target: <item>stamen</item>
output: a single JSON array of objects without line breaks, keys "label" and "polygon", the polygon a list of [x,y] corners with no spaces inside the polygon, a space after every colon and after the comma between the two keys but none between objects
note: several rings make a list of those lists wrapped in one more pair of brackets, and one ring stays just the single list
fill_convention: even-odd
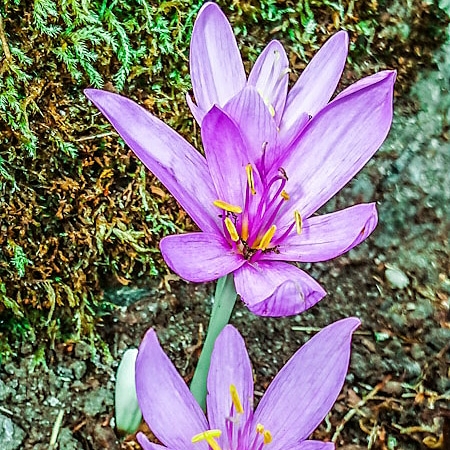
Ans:
[{"label": "stamen", "polygon": [[275,111],[274,107],[270,102],[268,98],[264,97],[263,93],[261,89],[257,89],[257,91],[268,108],[271,115],[273,118],[275,115]]},{"label": "stamen", "polygon": [[287,181],[288,181],[288,179],[285,169],[281,167],[279,167],[278,170],[282,177]]},{"label": "stamen", "polygon": [[242,213],[242,209],[240,206],[234,205],[231,204],[221,200],[215,200],[213,203],[215,206],[226,211],[238,214]]},{"label": "stamen", "polygon": [[267,231],[262,238],[260,243],[258,247],[258,249],[262,250],[266,250],[269,246],[272,239],[277,229],[275,225],[272,225]]},{"label": "stamen", "polygon": [[225,225],[230,235],[231,239],[235,242],[237,242],[240,238],[238,233],[234,224],[230,219],[229,217],[226,217],[224,221],[225,223]]},{"label": "stamen", "polygon": [[260,173],[263,174],[267,171],[265,169],[266,163],[265,165],[266,152],[268,145],[268,141],[264,141],[262,145],[262,156],[260,166]]},{"label": "stamen", "polygon": [[290,197],[288,193],[284,190],[282,190],[281,194],[280,194],[283,199],[287,201],[288,199],[289,201]]},{"label": "stamen", "polygon": [[244,217],[242,221],[241,232],[242,239],[246,242],[249,236],[248,217]]},{"label": "stamen", "polygon": [[284,76],[288,75],[291,71],[291,69],[289,68],[285,68],[280,74],[279,80],[281,80]]},{"label": "stamen", "polygon": [[258,434],[262,434],[264,431],[264,427],[263,425],[258,423],[256,426],[256,431]]},{"label": "stamen", "polygon": [[294,211],[295,222],[296,226],[296,231],[298,235],[300,235],[302,231],[303,223],[302,218],[299,212],[298,211]]},{"label": "stamen", "polygon": [[214,438],[216,438],[220,437],[222,433],[221,430],[215,429],[211,430],[208,430],[198,434],[193,437],[192,437],[191,441],[192,443],[196,443],[204,441],[206,441],[210,447],[214,450],[221,450],[221,448]]},{"label": "stamen", "polygon": [[265,430],[263,435],[264,437],[264,444],[268,444],[272,442],[272,436],[270,432],[271,431]]},{"label": "stamen", "polygon": [[246,169],[248,185],[249,185],[252,195],[255,195],[256,193],[255,187],[254,184],[253,170],[251,164],[247,164]]},{"label": "stamen", "polygon": [[261,424],[257,424],[256,429],[256,431],[257,433],[262,435],[263,437],[264,445],[271,443],[273,439],[271,434],[269,430],[265,430],[264,426]]},{"label": "stamen", "polygon": [[233,404],[237,413],[240,414],[244,413],[244,410],[241,402],[236,388],[234,384],[230,385],[230,392]]}]

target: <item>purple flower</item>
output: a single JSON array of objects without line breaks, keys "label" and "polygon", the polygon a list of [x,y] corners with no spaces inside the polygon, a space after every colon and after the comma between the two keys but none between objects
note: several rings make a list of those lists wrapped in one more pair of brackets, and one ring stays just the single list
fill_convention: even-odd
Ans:
[{"label": "purple flower", "polygon": [[169,190],[198,225],[202,232],[170,236],[161,241],[160,247],[167,264],[182,277],[192,282],[207,282],[233,272],[237,292],[250,310],[259,315],[280,316],[300,313],[318,302],[326,294],[318,283],[297,267],[282,261],[315,262],[329,260],[351,249],[365,239],[377,225],[377,212],[374,204],[361,204],[334,213],[318,216],[312,215],[349,181],[366,163],[385,139],[391,124],[394,72],[385,71],[364,79],[347,88],[313,117],[290,146],[284,148],[279,145],[277,126],[257,91],[251,86],[246,87],[221,109],[215,105],[203,118],[201,130],[205,153],[205,158],[173,130],[129,99],[108,92],[88,89],[86,95],[110,121],[128,145]]},{"label": "purple flower", "polygon": [[172,450],[240,450],[261,449],[270,443],[270,450],[332,450],[335,444],[306,440],[332,408],[344,383],[350,356],[352,332],[361,324],[357,318],[347,318],[327,326],[296,352],[273,380],[254,412],[253,407],[253,381],[252,368],[243,339],[233,326],[227,325],[217,339],[213,350],[208,378],[207,419],[182,378],[161,348],[154,330],[149,330],[141,343],[136,363],[136,385],[138,401],[145,420],[154,434],[165,447],[151,443],[142,433],[138,434],[138,440],[145,450],[161,450],[166,447]]},{"label": "purple flower", "polygon": [[130,100],[112,93],[88,89],[85,94],[104,114],[135,153],[169,190],[200,228],[201,232],[166,237],[160,242],[161,251],[169,267],[185,279],[194,282],[207,282],[233,272],[237,292],[250,310],[259,315],[282,316],[300,313],[317,303],[326,293],[318,283],[294,265],[285,262],[316,262],[328,260],[347,252],[370,235],[378,222],[375,204],[360,204],[334,213],[318,216],[312,215],[346,184],[367,162],[383,142],[391,125],[395,71],[384,71],[356,82],[328,102],[341,75],[347,52],[347,34],[339,32],[324,45],[287,96],[287,58],[280,44],[272,41],[263,52],[246,82],[241,60],[231,28],[222,12],[215,4],[208,3],[202,9],[194,27],[191,50],[192,79],[198,108],[190,102],[192,110],[200,122],[205,158],[174,131]]},{"label": "purple flower", "polygon": [[252,69],[247,81],[244,67],[233,31],[224,14],[215,3],[206,3],[199,12],[193,30],[190,49],[190,68],[193,90],[197,106],[187,94],[187,102],[198,123],[201,124],[206,113],[215,105],[223,107],[246,86],[254,86],[262,97],[279,130],[279,144],[285,148],[297,137],[308,121],[314,115],[328,103],[336,88],[344,68],[348,49],[348,34],[344,31],[337,32],[329,39],[310,62],[288,94],[289,63],[285,50],[279,41],[273,40],[263,50]]}]

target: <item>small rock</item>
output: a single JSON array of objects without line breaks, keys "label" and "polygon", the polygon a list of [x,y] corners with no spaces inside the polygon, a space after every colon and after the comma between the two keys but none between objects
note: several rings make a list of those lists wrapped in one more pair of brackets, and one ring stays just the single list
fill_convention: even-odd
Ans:
[{"label": "small rock", "polygon": [[6,364],[3,366],[3,371],[9,375],[14,375],[16,371],[17,370],[15,365],[11,362]]},{"label": "small rock", "polygon": [[86,399],[83,409],[83,411],[85,414],[93,417],[101,413],[107,412],[111,411],[114,403],[114,393],[105,388],[99,388],[99,389],[91,393]]},{"label": "small rock", "polygon": [[399,269],[394,267],[386,268],[385,275],[386,279],[391,287],[394,289],[402,289],[406,288],[409,284],[409,279],[405,273]]},{"label": "small rock", "polygon": [[0,414],[0,441],[2,450],[15,450],[20,449],[25,436],[25,433],[23,429],[18,426],[8,417],[4,415]]},{"label": "small rock", "polygon": [[438,378],[436,382],[437,387],[439,391],[443,393],[448,391],[449,389],[450,391],[450,379],[448,378]]},{"label": "small rock", "polygon": [[74,375],[75,379],[80,380],[85,374],[87,370],[87,366],[85,362],[83,361],[75,361],[69,366],[72,371]]},{"label": "small rock", "polygon": [[0,378],[0,402],[4,402],[8,397],[10,394],[10,392],[6,384]]},{"label": "small rock", "polygon": [[450,329],[444,328],[434,328],[427,333],[425,337],[425,341],[437,350],[439,350],[446,345],[447,345],[450,340]]},{"label": "small rock", "polygon": [[61,429],[59,435],[58,440],[60,449],[69,450],[78,450],[82,448],[82,446],[80,442],[79,442],[74,438],[72,433],[70,429],[65,427]]},{"label": "small rock", "polygon": [[77,343],[75,347],[75,354],[76,358],[83,360],[86,360],[90,358],[91,354],[91,349],[89,345],[85,342],[81,341],[82,342]]},{"label": "small rock", "polygon": [[413,344],[412,344],[410,352],[413,359],[417,361],[420,361],[424,359],[426,355],[424,351],[420,345],[416,343],[415,343]]},{"label": "small rock", "polygon": [[45,401],[44,404],[49,405],[53,407],[54,407],[61,404],[58,398],[57,398],[53,396],[49,396]]},{"label": "small rock", "polygon": [[411,318],[420,320],[424,320],[427,319],[433,315],[434,311],[433,305],[432,305],[430,301],[426,300],[422,300],[421,302],[416,305],[415,309],[411,314]]},{"label": "small rock", "polygon": [[61,380],[71,380],[73,379],[73,375],[72,370],[68,367],[60,366],[62,367],[58,367],[57,372],[58,375]]},{"label": "small rock", "polygon": [[421,375],[422,371],[420,364],[416,361],[413,361],[413,360],[409,358],[405,358],[404,364],[405,374],[406,379],[413,379],[418,377]]},{"label": "small rock", "polygon": [[395,312],[391,312],[390,315],[387,316],[390,322],[395,329],[399,331],[403,332],[406,330],[408,322],[406,316]]},{"label": "small rock", "polygon": [[388,381],[384,386],[382,389],[383,392],[390,394],[396,395],[400,395],[403,391],[402,385],[400,382],[394,381]]}]

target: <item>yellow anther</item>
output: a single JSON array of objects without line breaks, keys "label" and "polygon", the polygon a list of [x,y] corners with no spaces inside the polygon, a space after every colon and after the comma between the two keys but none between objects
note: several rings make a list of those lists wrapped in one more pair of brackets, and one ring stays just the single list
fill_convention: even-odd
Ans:
[{"label": "yellow anther", "polygon": [[247,241],[248,237],[249,237],[248,218],[244,217],[242,221],[241,232],[241,236],[244,241]]},{"label": "yellow anther", "polygon": [[227,217],[225,219],[225,225],[230,235],[231,239],[235,242],[237,242],[240,238],[238,233],[234,224],[230,219],[231,218]]},{"label": "yellow anther", "polygon": [[266,430],[262,424],[257,424],[256,429],[256,431],[257,433],[263,435],[264,445],[271,443],[273,439],[271,434],[270,431]]},{"label": "yellow anther", "polygon": [[255,195],[256,193],[256,192],[254,184],[253,170],[251,164],[247,164],[246,169],[247,178],[248,184],[250,188],[252,195]]},{"label": "yellow anther", "polygon": [[262,238],[258,247],[258,249],[262,250],[266,250],[269,246],[272,239],[276,231],[276,226],[272,225],[267,231]]},{"label": "yellow anther", "polygon": [[273,118],[275,115],[275,111],[274,106],[270,103],[270,99],[264,97],[264,94],[262,90],[261,89],[257,89],[257,91],[268,108],[270,113],[272,116]]},{"label": "yellow anther", "polygon": [[264,444],[268,444],[272,442],[272,436],[270,432],[271,431],[265,430],[263,434],[264,438]]},{"label": "yellow anther", "polygon": [[280,195],[281,195],[282,198],[287,201],[288,199],[289,201],[290,197],[288,193],[284,190],[283,190]]},{"label": "yellow anther", "polygon": [[234,205],[231,204],[221,200],[215,200],[213,203],[215,206],[226,211],[238,214],[242,213],[242,209],[240,206]]},{"label": "yellow anther", "polygon": [[271,104],[267,104],[269,110],[269,114],[270,113],[272,117],[274,117],[276,112],[275,113],[275,109],[273,105]]},{"label": "yellow anther", "polygon": [[302,218],[299,212],[298,211],[294,211],[294,215],[295,219],[296,227],[297,234],[300,235],[302,231],[303,223]]},{"label": "yellow anther", "polygon": [[204,432],[198,434],[193,437],[192,437],[191,441],[192,443],[196,443],[204,441],[206,441],[210,447],[214,450],[221,450],[221,448],[215,439],[221,436],[222,432],[221,431],[217,429],[212,429],[214,430],[208,430]]},{"label": "yellow anther", "polygon": [[259,434],[263,434],[264,432],[264,427],[263,425],[258,423],[256,426],[256,432]]},{"label": "yellow anther", "polygon": [[241,415],[244,411],[243,407],[241,402],[236,388],[234,384],[230,385],[230,392],[233,404],[237,413]]}]

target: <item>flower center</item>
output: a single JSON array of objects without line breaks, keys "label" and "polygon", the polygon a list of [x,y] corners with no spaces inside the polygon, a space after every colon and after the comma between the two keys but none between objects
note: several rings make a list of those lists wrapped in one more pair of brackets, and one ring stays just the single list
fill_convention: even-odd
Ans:
[{"label": "flower center", "polygon": [[[226,419],[226,423],[224,433],[218,429],[207,430],[192,437],[191,442],[196,443],[206,441],[209,447],[213,450],[262,450],[264,446],[272,442],[272,436],[269,430],[266,430],[262,424],[257,424],[253,430],[251,429],[252,413],[243,421],[244,410],[235,385],[230,385],[230,393],[232,402],[229,415]],[[222,446],[217,441],[222,435],[223,433]]]},{"label": "flower center", "polygon": [[245,169],[247,181],[243,208],[220,199],[216,200],[212,204],[224,212],[220,215],[223,221],[223,231],[233,249],[242,254],[246,259],[255,261],[262,253],[277,250],[277,245],[295,228],[299,235],[302,231],[302,217],[298,211],[294,211],[294,219],[291,225],[282,232],[277,229],[276,221],[286,204],[291,199],[285,188],[288,178],[284,170],[280,168],[277,174],[267,181],[256,172],[257,178],[255,183],[255,173],[252,165],[248,164]]}]

